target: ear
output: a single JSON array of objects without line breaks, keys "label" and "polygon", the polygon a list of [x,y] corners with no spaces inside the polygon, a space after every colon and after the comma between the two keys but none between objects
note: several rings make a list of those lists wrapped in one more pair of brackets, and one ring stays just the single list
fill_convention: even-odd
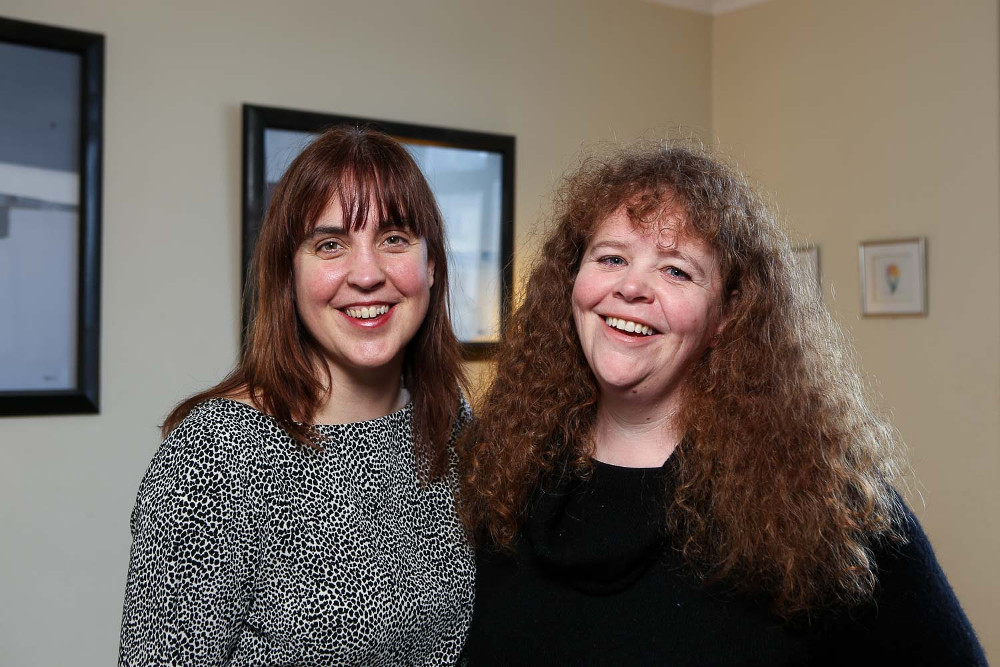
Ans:
[{"label": "ear", "polygon": [[429,288],[433,287],[434,283],[435,271],[434,273],[435,265],[433,259],[428,259],[428,278]]},{"label": "ear", "polygon": [[715,348],[723,331],[731,319],[732,307],[738,292],[737,290],[733,290],[728,295],[725,303],[722,307],[719,321],[716,325],[715,330],[712,335],[709,342],[709,348]]}]

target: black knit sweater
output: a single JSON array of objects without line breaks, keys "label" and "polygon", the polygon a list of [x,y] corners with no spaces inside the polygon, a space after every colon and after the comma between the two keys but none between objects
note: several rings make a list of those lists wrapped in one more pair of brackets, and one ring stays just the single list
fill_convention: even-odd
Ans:
[{"label": "black knit sweater", "polygon": [[875,601],[860,608],[822,612],[785,622],[770,612],[769,599],[698,584],[688,573],[664,531],[664,493],[672,493],[673,465],[670,460],[662,469],[628,469],[595,462],[594,475],[585,481],[569,477],[539,489],[513,556],[482,548],[477,555],[477,585],[473,622],[463,656],[469,665],[759,665],[764,666],[834,664],[923,665],[986,665],[985,656],[916,519],[910,514],[905,528],[908,544],[882,546],[876,553],[879,583]]}]

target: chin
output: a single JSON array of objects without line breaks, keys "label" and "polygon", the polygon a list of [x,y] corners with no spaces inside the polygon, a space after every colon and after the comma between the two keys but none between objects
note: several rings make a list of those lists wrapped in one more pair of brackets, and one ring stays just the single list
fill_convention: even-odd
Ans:
[{"label": "chin", "polygon": [[638,374],[633,370],[617,372],[600,372],[594,369],[594,374],[600,387],[615,390],[624,390],[636,387],[645,379],[645,376]]},{"label": "chin", "polygon": [[379,371],[391,368],[402,363],[403,355],[402,351],[391,350],[381,351],[376,350],[366,354],[357,355],[348,360],[351,365],[359,370]]},{"label": "chin", "polygon": [[377,357],[379,358],[371,358],[351,360],[351,366],[357,370],[364,371],[376,372],[390,369],[394,364],[395,358],[391,357],[385,358]]}]

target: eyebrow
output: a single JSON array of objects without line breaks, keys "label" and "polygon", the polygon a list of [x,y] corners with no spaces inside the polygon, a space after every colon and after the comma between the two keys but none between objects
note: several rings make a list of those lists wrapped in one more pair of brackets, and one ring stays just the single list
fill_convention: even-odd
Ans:
[{"label": "eyebrow", "polygon": [[630,245],[624,242],[607,239],[601,239],[593,243],[592,242],[592,247],[606,247],[618,249],[627,249]]},{"label": "eyebrow", "polygon": [[326,235],[340,235],[347,234],[348,230],[342,227],[326,226],[316,226],[309,235],[309,238],[313,238]]},{"label": "eyebrow", "polygon": [[[307,237],[309,240],[319,236],[332,235],[347,235],[351,233],[347,228],[335,226],[316,226]],[[403,224],[386,220],[380,223],[377,228],[378,232],[388,229],[411,230],[411,227]]]}]

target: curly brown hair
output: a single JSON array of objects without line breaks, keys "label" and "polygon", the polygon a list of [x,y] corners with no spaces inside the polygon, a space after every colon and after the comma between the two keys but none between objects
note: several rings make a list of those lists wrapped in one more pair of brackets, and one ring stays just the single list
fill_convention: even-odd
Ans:
[{"label": "curly brown hair", "polygon": [[[302,444],[322,449],[321,438],[310,425],[331,384],[327,365],[315,363],[324,353],[298,317],[294,300],[293,256],[335,194],[339,198],[344,221],[353,230],[387,221],[409,229],[425,240],[436,278],[431,288],[427,315],[404,351],[403,380],[412,395],[416,451],[422,463],[418,470],[433,480],[448,471],[448,442],[459,412],[464,375],[458,343],[451,326],[448,302],[448,275],[443,219],[426,179],[406,149],[388,135],[369,128],[344,126],[331,128],[315,139],[296,157],[275,188],[254,249],[250,275],[251,324],[236,367],[222,382],[179,403],[161,426],[164,437],[200,402],[214,397],[249,397],[253,403],[275,418],[290,435]],[[326,378],[317,375],[316,367],[326,370]]]},{"label": "curly brown hair", "polygon": [[598,224],[623,207],[635,225],[649,224],[680,205],[686,214],[686,232],[713,248],[723,278],[726,326],[691,370],[677,424],[687,436],[675,452],[678,475],[674,494],[666,503],[667,525],[693,573],[704,579],[770,595],[776,611],[785,616],[823,606],[856,603],[870,597],[876,582],[871,550],[879,540],[899,540],[903,508],[891,484],[898,478],[894,430],[869,407],[852,349],[793,260],[789,242],[762,198],[739,171],[697,145],[637,144],[605,156],[587,158],[559,189],[553,226],[528,281],[524,300],[506,325],[494,375],[476,420],[461,442],[462,478],[460,513],[474,540],[508,549],[515,541],[532,493],[544,475],[566,469],[585,477],[591,469],[592,430],[600,397],[596,381],[584,357],[572,317],[571,293],[581,258]]}]

